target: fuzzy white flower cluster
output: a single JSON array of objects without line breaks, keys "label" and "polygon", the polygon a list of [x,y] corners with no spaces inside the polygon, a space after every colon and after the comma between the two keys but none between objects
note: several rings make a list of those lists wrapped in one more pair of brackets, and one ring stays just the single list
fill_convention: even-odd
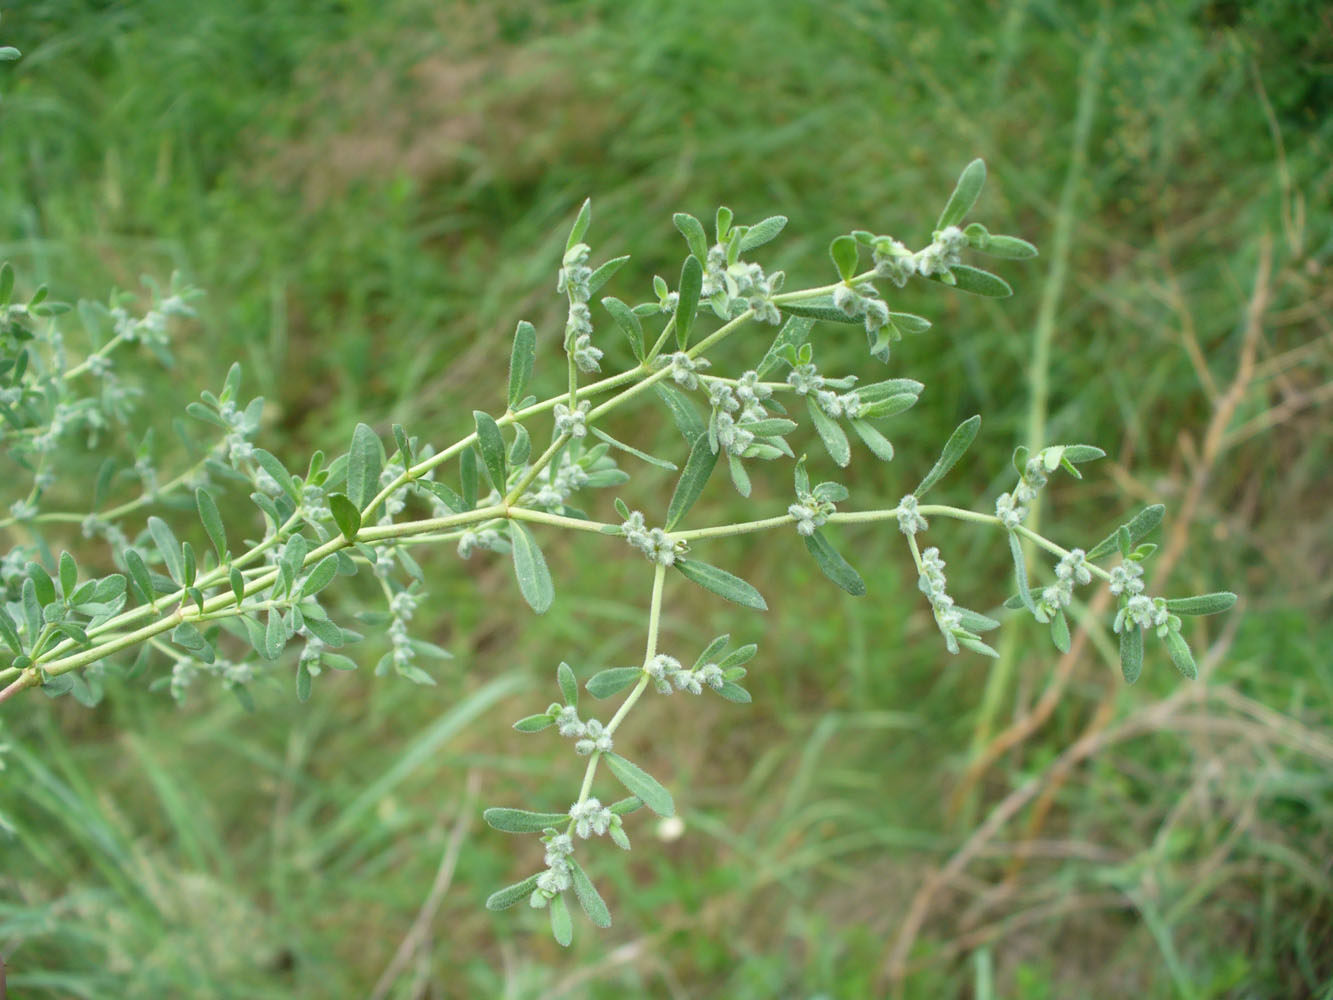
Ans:
[{"label": "fuzzy white flower cluster", "polygon": [[796,522],[796,531],[802,536],[807,537],[813,535],[816,530],[827,522],[828,518],[836,509],[833,502],[816,497],[813,493],[798,490],[797,501],[788,507],[788,513]]},{"label": "fuzzy white flower cluster", "polygon": [[1154,628],[1160,636],[1165,634],[1170,617],[1170,613],[1163,598],[1154,598],[1144,594],[1143,567],[1137,560],[1126,560],[1110,571],[1110,591],[1121,598],[1123,602],[1113,622],[1113,631],[1119,633],[1130,627]]},{"label": "fuzzy white flower cluster", "polygon": [[833,306],[851,318],[862,317],[868,333],[875,333],[888,324],[890,317],[890,313],[887,303],[879,297],[878,291],[871,285],[867,284],[858,288],[843,282],[833,292]]},{"label": "fuzzy white flower cluster", "polygon": [[916,271],[924,276],[947,274],[953,267],[961,263],[961,251],[967,244],[967,238],[958,226],[949,226],[935,233],[932,243],[915,254],[913,259]]},{"label": "fuzzy white flower cluster", "polygon": [[741,261],[728,262],[728,245],[719,242],[708,250],[700,298],[717,303],[724,318],[733,318],[748,308],[754,311],[756,320],[776,325],[781,321],[780,312],[771,299],[782,289],[786,274],[780,270],[767,275],[757,263]]},{"label": "fuzzy white flower cluster", "polygon": [[395,669],[402,670],[410,666],[416,655],[408,630],[408,623],[412,618],[419,602],[419,596],[408,590],[401,590],[390,599],[389,608],[392,619],[388,629],[388,634],[391,645],[391,656]]},{"label": "fuzzy white flower cluster", "polygon": [[839,394],[824,389],[820,389],[815,392],[815,398],[821,410],[834,419],[844,417],[852,419],[858,418],[864,405],[858,393],[854,390]]},{"label": "fuzzy white flower cluster", "polygon": [[621,527],[627,543],[644,554],[650,560],[668,567],[674,565],[676,558],[688,550],[685,542],[671,539],[661,528],[647,529],[645,519],[640,511],[632,511]]},{"label": "fuzzy white flower cluster", "polygon": [[586,420],[591,404],[586,400],[580,400],[573,411],[564,403],[557,403],[554,409],[554,421],[557,434],[567,434],[575,438],[584,438],[587,434],[587,427]]},{"label": "fuzzy white flower cluster", "polygon": [[658,654],[651,659],[643,669],[653,681],[655,689],[661,694],[671,694],[674,690],[687,691],[696,695],[701,694],[705,685],[715,690],[719,690],[724,686],[725,680],[720,666],[715,663],[705,664],[693,670],[685,669],[676,658],[663,654]]},{"label": "fuzzy white flower cluster", "polygon": [[591,344],[593,329],[591,313],[587,304],[591,296],[592,269],[588,263],[591,251],[587,244],[577,243],[566,252],[558,276],[557,291],[567,294],[569,302],[565,335],[565,348],[582,372],[599,372],[603,352]]},{"label": "fuzzy white flower cluster", "polygon": [[1035,620],[1043,623],[1048,622],[1072,603],[1072,597],[1075,586],[1091,583],[1091,573],[1086,562],[1086,554],[1081,548],[1072,550],[1058,562],[1055,570],[1056,581],[1043,589],[1042,593],[1036,604]]},{"label": "fuzzy white flower cluster", "polygon": [[1012,492],[1000,494],[996,502],[996,515],[1008,530],[1013,530],[1023,523],[1030,512],[1031,505],[1048,482],[1048,476],[1042,452],[1027,461],[1017,486]]},{"label": "fuzzy white flower cluster", "polygon": [[487,527],[474,530],[465,530],[460,534],[457,545],[457,554],[464,559],[469,559],[474,551],[480,550],[502,552],[507,549],[508,543],[501,532],[494,528]]},{"label": "fuzzy white flower cluster", "polygon": [[908,494],[901,498],[897,506],[897,520],[900,530],[903,534],[911,536],[929,527],[928,523],[924,516],[920,513],[918,499],[914,494]]},{"label": "fuzzy white flower cluster", "polygon": [[953,600],[947,593],[947,581],[944,571],[946,564],[936,547],[930,547],[921,553],[921,570],[918,582],[919,589],[929,600],[938,626],[945,639],[947,647],[951,653],[958,653],[959,647],[955,633],[962,628],[962,620]]},{"label": "fuzzy white flower cluster", "polygon": [[597,798],[590,798],[583,802],[572,805],[569,811],[569,815],[574,824],[575,833],[581,838],[586,839],[594,835],[603,835],[607,833],[612,824],[614,815],[609,807],[604,807]]},{"label": "fuzzy white flower cluster", "polygon": [[813,362],[794,366],[788,374],[786,381],[792,386],[798,395],[807,395],[822,390],[826,380],[817,370]]},{"label": "fuzzy white flower cluster", "polygon": [[876,277],[889,279],[898,287],[902,288],[917,271],[915,257],[912,251],[900,241],[886,236],[875,238],[872,244],[872,260]]},{"label": "fuzzy white flower cluster", "polygon": [[699,388],[701,383],[698,373],[711,366],[706,358],[693,359],[685,352],[681,351],[656,359],[655,368],[669,368],[673,380],[684,389],[692,391]]},{"label": "fuzzy white flower cluster", "polygon": [[614,748],[611,735],[600,721],[591,719],[585,721],[580,719],[576,707],[569,705],[561,706],[554,704],[547,710],[553,715],[557,730],[561,736],[576,740],[575,751],[583,757],[595,752],[608,752]]}]

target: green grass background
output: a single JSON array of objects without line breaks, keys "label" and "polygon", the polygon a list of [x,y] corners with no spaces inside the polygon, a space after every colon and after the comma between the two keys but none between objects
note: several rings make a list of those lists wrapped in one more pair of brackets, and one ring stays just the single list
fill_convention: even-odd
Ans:
[{"label": "green grass background", "polygon": [[[843,531],[870,593],[853,600],[825,583],[791,536],[714,543],[706,556],[760,584],[772,608],[761,618],[676,584],[668,591],[663,646],[685,659],[718,631],[759,643],[751,706],[660,698],[635,711],[622,746],[674,789],[686,834],[666,841],[641,814],[629,822],[634,853],[595,848],[587,861],[617,919],[607,933],[582,925],[570,952],[552,943],[539,913],[486,913],[484,895],[539,863],[535,843],[486,830],[478,812],[490,803],[558,807],[577,780],[577,766],[555,739],[517,737],[507,724],[550,701],[559,658],[587,672],[639,655],[649,575],[611,541],[542,536],[559,590],[552,612],[535,619],[519,601],[504,560],[431,553],[421,631],[456,653],[429,690],[358,674],[320,677],[310,703],[297,705],[286,666],[249,716],[224,692],[199,685],[184,710],[125,681],[94,711],[32,695],[5,705],[0,807],[17,831],[0,845],[0,942],[15,997],[348,997],[368,995],[417,915],[455,827],[466,824],[451,890],[391,997],[862,997],[883,995],[885,956],[926,873],[948,861],[1016,787],[1049,778],[1089,724],[1140,727],[1064,773],[1039,814],[1022,808],[931,903],[901,992],[915,997],[1333,997],[1333,675],[1329,276],[1333,23],[1318,2],[744,2],[314,2],[310,0],[32,0],[6,9],[2,40],[25,53],[0,79],[0,255],[69,301],[179,269],[209,293],[166,375],[145,360],[139,376],[162,423],[241,359],[249,388],[270,401],[262,445],[299,465],[312,448],[341,449],[357,419],[447,442],[468,430],[470,410],[501,406],[509,334],[520,317],[555,331],[563,314],[553,277],[569,218],[591,193],[595,252],[636,254],[607,291],[644,299],[652,274],[674,275],[682,248],[669,215],[729,204],[743,222],[781,211],[792,222],[762,258],[798,285],[828,281],[827,239],[855,227],[923,241],[962,164],[982,155],[991,175],[976,217],[1043,247],[1037,261],[1001,267],[1018,292],[1002,304],[920,289],[894,300],[936,326],[895,349],[891,370],[927,383],[921,403],[897,424],[892,466],[863,457],[843,477],[862,506],[888,505],[915,483],[960,418],[982,412],[982,439],[938,496],[985,506],[1009,481],[1008,453],[1030,427],[1033,341],[1047,301],[1049,440],[1096,442],[1110,454],[1082,483],[1052,488],[1043,528],[1066,544],[1091,544],[1136,505],[1162,499],[1172,519],[1196,475],[1205,479],[1168,592],[1234,588],[1243,602],[1228,619],[1189,625],[1209,668],[1189,692],[1153,643],[1143,681],[1125,689],[1102,645],[1088,645],[1048,722],[990,767],[956,809],[948,804],[978,746],[1034,704],[1057,661],[1041,632],[1016,620],[1007,669],[943,651],[896,531]],[[935,525],[960,602],[993,610],[1009,590],[1001,540],[966,526]],[[1215,404],[1235,377],[1263,247],[1273,261],[1258,353],[1205,475],[1198,470]],[[718,478],[695,515],[702,524],[786,506],[791,479],[775,467],[745,505]],[[660,411],[618,412],[611,432],[644,445],[676,446]],[[869,372],[860,333],[819,332],[823,367]],[[648,473],[622,491],[631,504],[662,510],[671,480]],[[548,340],[536,387],[554,392],[564,369]]]}]

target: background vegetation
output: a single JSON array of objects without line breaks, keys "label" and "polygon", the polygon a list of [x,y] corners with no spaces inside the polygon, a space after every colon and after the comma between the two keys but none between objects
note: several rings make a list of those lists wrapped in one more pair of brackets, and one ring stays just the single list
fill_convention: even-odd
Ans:
[{"label": "background vegetation", "polygon": [[[302,707],[284,670],[251,716],[222,690],[198,688],[183,711],[139,682],[116,682],[97,711],[29,696],[6,706],[0,806],[15,834],[0,843],[0,943],[17,997],[866,997],[895,987],[917,997],[1329,997],[1333,965],[1333,590],[1330,114],[1333,23],[1315,0],[928,3],[591,0],[565,3],[329,0],[28,0],[7,10],[4,41],[25,51],[0,82],[0,256],[70,300],[180,269],[209,293],[170,373],[143,365],[145,389],[179,411],[238,357],[271,405],[262,444],[285,458],[344,445],[357,418],[450,441],[501,397],[509,334],[519,317],[558,330],[554,274],[568,218],[591,193],[597,253],[637,253],[614,284],[642,296],[682,251],[669,214],[731,205],[741,220],[788,213],[788,234],[766,257],[811,282],[827,280],[826,240],[855,226],[922,239],[961,165],[979,154],[991,165],[983,217],[1042,246],[1041,259],[1006,272],[1019,291],[1004,304],[919,292],[903,307],[935,318],[935,330],[896,349],[892,369],[928,385],[899,434],[896,463],[853,467],[853,494],[891,502],[919,477],[961,416],[985,414],[981,441],[947,495],[964,504],[1008,483],[1008,451],[1044,419],[1050,439],[1096,442],[1111,454],[1077,489],[1054,486],[1044,525],[1055,537],[1087,544],[1143,501],[1167,502],[1161,590],[1238,590],[1238,612],[1197,626],[1205,674],[1185,685],[1160,654],[1128,689],[1097,633],[1060,659],[1036,629],[1012,621],[1001,663],[943,652],[897,533],[876,527],[844,537],[870,587],[860,601],[824,584],[793,538],[718,542],[716,558],[761,583],[773,609],[763,621],[683,590],[668,595],[665,648],[692,649],[720,630],[762,641],[751,705],[648,703],[628,731],[633,756],[672,784],[686,824],[679,840],[636,816],[638,850],[595,863],[618,924],[560,951],[534,914],[484,912],[486,892],[529,871],[533,857],[479,823],[480,807],[573,770],[556,741],[518,738],[507,724],[547,700],[556,658],[591,668],[637,656],[648,586],[641,565],[586,540],[549,546],[559,597],[543,619],[522,607],[503,561],[430,556],[430,634],[457,654],[428,691],[359,674],[323,678]],[[1003,545],[966,525],[935,529],[965,604],[994,609],[1008,592]],[[673,434],[647,410],[621,415],[616,435],[643,443]],[[864,367],[864,342],[825,331],[822,357]],[[670,483],[643,476],[625,499],[660,510]],[[791,481],[780,472],[754,490],[763,509],[785,506]],[[719,479],[706,495],[720,519],[736,499]],[[538,378],[554,388],[562,376],[552,344]],[[450,882],[430,920],[430,886]]]}]

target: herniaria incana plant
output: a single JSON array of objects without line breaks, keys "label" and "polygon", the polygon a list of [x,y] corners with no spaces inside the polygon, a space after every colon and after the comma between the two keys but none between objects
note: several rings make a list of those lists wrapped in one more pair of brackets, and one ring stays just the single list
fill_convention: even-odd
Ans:
[{"label": "herniaria incana plant", "polygon": [[[0,443],[10,459],[14,498],[0,522],[14,544],[0,562],[0,636],[9,658],[0,669],[0,703],[29,688],[95,705],[110,671],[132,677],[148,670],[178,700],[200,678],[212,677],[250,706],[250,689],[295,643],[295,694],[304,701],[322,671],[356,669],[359,634],[330,615],[324,595],[341,577],[370,574],[383,594],[384,612],[359,616],[388,633],[374,672],[434,684],[423,662],[449,654],[412,633],[411,620],[426,586],[412,547],[435,543],[456,546],[459,556],[511,559],[519,593],[538,614],[551,607],[555,586],[538,539],[558,530],[614,536],[586,543],[643,562],[648,608],[642,663],[598,671],[582,683],[589,695],[618,706],[600,713],[580,701],[578,671],[564,662],[555,670],[560,699],[514,724],[524,734],[554,730],[584,762],[582,780],[539,809],[492,808],[484,816],[497,831],[537,834],[544,854],[533,875],[490,896],[492,910],[523,902],[546,909],[557,941],[572,940],[570,889],[593,924],[609,926],[610,912],[579,861],[590,840],[604,836],[628,851],[627,815],[642,807],[669,817],[675,808],[666,786],[616,750],[620,729],[643,696],[714,696],[749,703],[743,682],[757,646],[723,635],[689,649],[659,649],[659,625],[670,582],[682,579],[747,608],[765,610],[762,594],[739,575],[706,561],[709,540],[766,530],[794,534],[829,580],[852,595],[865,594],[863,579],[833,545],[825,526],[876,521],[901,534],[948,652],[996,655],[982,636],[999,622],[954,603],[941,551],[922,542],[933,518],[959,519],[999,531],[1012,553],[1016,593],[1006,604],[1049,626],[1054,646],[1069,649],[1068,611],[1078,588],[1106,584],[1118,602],[1113,622],[1126,681],[1139,677],[1147,638],[1158,640],[1182,675],[1196,675],[1180,616],[1223,612],[1236,600],[1229,592],[1170,599],[1146,592],[1143,565],[1156,547],[1142,540],[1162,521],[1163,507],[1149,506],[1096,544],[1068,548],[1024,524],[1047,481],[1104,455],[1086,443],[1016,449],[1013,486],[978,511],[924,502],[928,492],[965,455],[981,424],[975,415],[958,426],[916,488],[888,509],[848,510],[849,492],[837,482],[813,482],[788,440],[804,422],[839,467],[862,451],[883,462],[895,458],[885,423],[915,405],[924,385],[906,377],[873,380],[821,370],[810,334],[817,323],[863,329],[872,359],[887,364],[894,342],[929,329],[928,319],[894,310],[888,296],[914,279],[985,297],[1012,293],[1004,279],[963,261],[977,255],[1020,260],[1037,254],[1032,244],[967,221],[986,175],[980,159],[965,168],[927,243],[916,250],[888,235],[856,230],[831,241],[836,280],[820,287],[784,291],[784,276],[751,258],[785,228],[781,215],[743,226],[719,208],[711,240],[693,215],[674,216],[689,250],[674,286],[656,276],[650,299],[632,304],[601,292],[628,257],[597,263],[587,242],[591,208],[584,203],[569,234],[555,287],[569,305],[559,339],[521,321],[513,337],[504,407],[473,414],[471,433],[442,448],[396,424],[386,439],[365,423],[356,426],[347,453],[294,465],[257,444],[263,401],[242,398],[240,366],[187,410],[194,423],[178,428],[194,460],[171,475],[157,469],[155,434],[135,437],[128,421],[139,393],[121,374],[127,349],[141,347],[169,362],[170,333],[199,293],[176,278],[138,311],[130,294],[70,307],[47,300],[44,288],[17,299],[14,271],[0,269]],[[625,483],[636,463],[676,472],[677,465],[610,436],[604,417],[629,403],[661,407],[681,433],[683,461],[666,510],[632,511],[617,497],[611,522],[585,514],[586,494]],[[744,522],[688,527],[687,518],[719,465],[743,498],[756,471],[787,464],[795,482],[791,504]],[[47,510],[43,503],[57,482],[88,466],[76,443],[107,455],[77,512]],[[566,362],[566,389],[544,400],[528,394],[537,354],[558,339]],[[755,344],[748,368],[724,371],[709,358],[725,340]],[[635,363],[621,372],[602,372],[608,338],[623,337]],[[106,573],[81,567],[67,548],[78,534],[80,552],[104,542]],[[183,540],[163,516],[191,508],[199,520]],[[1036,571],[1026,564],[1024,541],[1046,556]],[[234,502],[239,487],[255,508]]]}]

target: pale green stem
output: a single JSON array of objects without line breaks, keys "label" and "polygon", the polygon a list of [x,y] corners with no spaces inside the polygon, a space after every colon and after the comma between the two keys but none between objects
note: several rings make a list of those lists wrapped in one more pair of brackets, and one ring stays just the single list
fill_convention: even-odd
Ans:
[{"label": "pale green stem", "polygon": [[559,434],[544,453],[533,463],[531,467],[504,498],[503,502],[506,506],[514,504],[522,494],[525,489],[534,481],[569,439],[569,434]]},{"label": "pale green stem", "polygon": [[[644,664],[645,668],[656,654],[666,567],[661,563],[655,565]],[[651,677],[645,672],[605,728],[607,734],[612,735],[642,695]],[[589,798],[601,753],[596,750],[589,758],[576,806],[582,806]],[[573,829],[575,821],[571,820],[569,830]]]}]

